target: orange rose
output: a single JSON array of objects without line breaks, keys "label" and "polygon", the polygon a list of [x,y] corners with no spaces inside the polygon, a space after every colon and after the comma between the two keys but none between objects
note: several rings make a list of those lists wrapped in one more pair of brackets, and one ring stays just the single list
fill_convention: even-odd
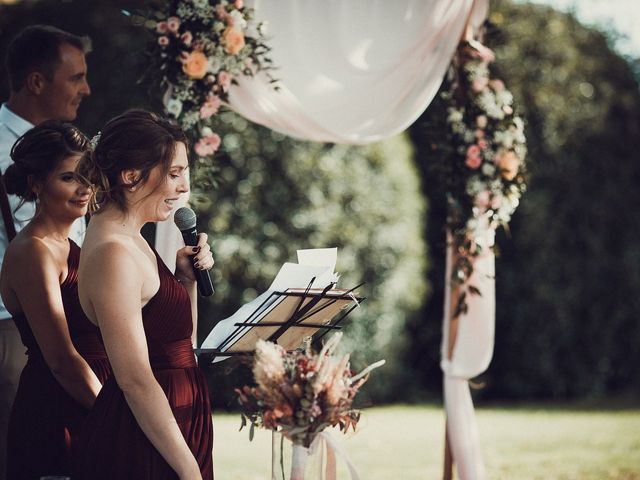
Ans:
[{"label": "orange rose", "polygon": [[196,79],[202,79],[206,75],[208,68],[208,60],[206,56],[200,51],[194,51],[188,54],[187,54],[183,61],[183,72],[191,78]]},{"label": "orange rose", "polygon": [[231,55],[236,55],[245,45],[245,41],[244,37],[243,32],[232,26],[228,26],[223,33],[222,38],[225,44],[225,50]]},{"label": "orange rose", "polygon": [[496,163],[498,167],[501,171],[501,174],[506,180],[510,181],[514,179],[517,174],[520,162],[520,160],[516,153],[512,151],[504,151],[499,153],[496,159]]}]

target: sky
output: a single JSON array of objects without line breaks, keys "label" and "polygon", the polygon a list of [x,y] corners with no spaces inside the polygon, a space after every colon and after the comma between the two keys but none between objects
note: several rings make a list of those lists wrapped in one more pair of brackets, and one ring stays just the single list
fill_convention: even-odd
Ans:
[{"label": "sky", "polygon": [[616,42],[616,48],[623,54],[638,58],[640,57],[640,0],[527,0],[531,3],[537,3],[549,5],[559,10],[567,11],[574,8],[577,18],[584,24],[597,26],[608,30],[612,29],[625,36]]}]

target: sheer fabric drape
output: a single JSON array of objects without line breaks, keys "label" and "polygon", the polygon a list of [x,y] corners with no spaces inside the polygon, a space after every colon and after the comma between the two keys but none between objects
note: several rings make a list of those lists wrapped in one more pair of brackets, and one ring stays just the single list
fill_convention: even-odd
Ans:
[{"label": "sheer fabric drape", "polygon": [[265,75],[237,78],[239,85],[230,89],[230,105],[236,112],[257,123],[297,138],[323,142],[346,143],[364,143],[376,141],[402,131],[412,124],[426,108],[438,90],[456,47],[471,16],[484,18],[487,3],[470,0],[277,0],[247,0],[246,4],[255,8],[257,19],[265,21],[274,63],[278,68],[273,75],[280,80],[280,91],[274,91]]}]

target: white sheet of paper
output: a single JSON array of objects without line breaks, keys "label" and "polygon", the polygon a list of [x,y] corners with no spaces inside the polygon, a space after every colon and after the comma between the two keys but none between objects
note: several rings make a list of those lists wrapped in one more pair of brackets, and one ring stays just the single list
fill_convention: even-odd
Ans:
[{"label": "white sheet of paper", "polygon": [[337,260],[337,247],[332,248],[304,249],[297,250],[298,263],[308,265],[321,265],[330,267],[332,271],[335,271],[335,267]]}]

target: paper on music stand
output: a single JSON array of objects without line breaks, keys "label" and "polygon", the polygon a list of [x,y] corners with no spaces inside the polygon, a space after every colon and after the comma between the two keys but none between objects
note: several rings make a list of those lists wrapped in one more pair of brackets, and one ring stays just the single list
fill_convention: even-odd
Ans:
[{"label": "paper on music stand", "polygon": [[[231,336],[237,338],[242,336],[251,326],[238,327],[236,323],[252,323],[258,320],[285,298],[272,294],[276,292],[283,292],[291,288],[305,289],[313,281],[312,288],[324,288],[337,281],[337,275],[334,271],[337,254],[337,249],[314,249],[298,251],[298,258],[300,263],[284,263],[268,290],[264,292],[255,299],[239,308],[233,315],[217,323],[200,347],[206,349],[219,349],[224,352],[229,345],[220,348],[222,343]],[[229,357],[216,357],[215,362]]]}]

